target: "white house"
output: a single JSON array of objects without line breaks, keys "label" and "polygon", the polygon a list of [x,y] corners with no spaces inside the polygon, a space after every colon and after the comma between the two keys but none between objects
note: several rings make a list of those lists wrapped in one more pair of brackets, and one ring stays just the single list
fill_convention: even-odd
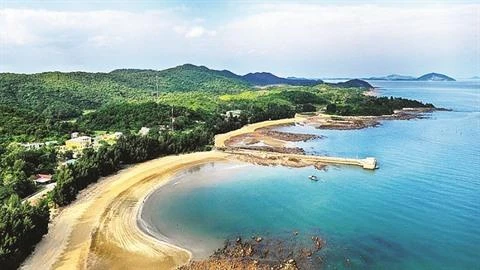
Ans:
[{"label": "white house", "polygon": [[144,127],[143,127],[139,130],[139,134],[143,136],[149,135],[148,134],[150,130],[150,128]]},{"label": "white house", "polygon": [[225,114],[225,115],[227,118],[234,117],[239,117],[241,115],[242,111],[243,110],[230,110],[232,111],[227,111]]}]

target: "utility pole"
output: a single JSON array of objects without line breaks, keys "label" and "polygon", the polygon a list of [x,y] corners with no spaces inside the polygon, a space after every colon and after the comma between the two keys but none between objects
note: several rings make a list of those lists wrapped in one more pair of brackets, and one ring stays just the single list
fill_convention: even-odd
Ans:
[{"label": "utility pole", "polygon": [[174,109],[172,105],[171,114],[171,131],[174,131],[174,125],[173,127],[174,121]]},{"label": "utility pole", "polygon": [[157,98],[159,98],[158,82],[158,75],[156,75],[156,90]]}]

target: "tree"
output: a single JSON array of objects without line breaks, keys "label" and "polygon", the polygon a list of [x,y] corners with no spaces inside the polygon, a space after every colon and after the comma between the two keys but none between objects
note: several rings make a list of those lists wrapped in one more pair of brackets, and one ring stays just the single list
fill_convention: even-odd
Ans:
[{"label": "tree", "polygon": [[16,269],[24,259],[32,250],[34,246],[48,230],[49,214],[49,207],[44,199],[36,206],[32,206],[28,203],[23,203],[17,195],[12,195],[5,203],[0,206],[0,264],[3,269]]},{"label": "tree", "polygon": [[336,113],[337,109],[337,108],[336,104],[331,103],[327,105],[326,110],[327,113],[332,114]]},{"label": "tree", "polygon": [[13,167],[9,168],[2,173],[3,182],[5,186],[10,188],[22,198],[32,193],[35,189],[35,184],[32,180],[28,178],[24,171],[21,169],[25,167],[25,162],[22,160],[16,160]]},{"label": "tree", "polygon": [[53,177],[55,182],[57,183],[55,187],[52,191],[52,200],[58,205],[62,206],[68,204],[76,198],[77,190],[74,180],[73,176],[72,171],[69,167],[62,167]]}]

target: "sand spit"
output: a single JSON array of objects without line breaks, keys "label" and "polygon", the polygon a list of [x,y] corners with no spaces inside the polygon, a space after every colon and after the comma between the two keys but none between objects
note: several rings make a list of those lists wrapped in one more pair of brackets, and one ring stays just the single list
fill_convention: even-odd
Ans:
[{"label": "sand spit", "polygon": [[315,139],[321,139],[324,137],[307,134],[290,133],[276,130],[279,127],[289,125],[307,125],[319,129],[352,130],[379,126],[383,120],[406,120],[422,118],[424,113],[430,112],[435,109],[427,108],[406,108],[404,109],[395,111],[393,115],[373,116],[343,116],[331,115],[320,113],[308,115],[298,114],[293,118],[271,121],[267,121],[248,125],[242,128],[228,133],[217,135],[215,146],[219,149],[242,149],[291,154],[304,154],[303,149],[294,146],[290,143]]}]

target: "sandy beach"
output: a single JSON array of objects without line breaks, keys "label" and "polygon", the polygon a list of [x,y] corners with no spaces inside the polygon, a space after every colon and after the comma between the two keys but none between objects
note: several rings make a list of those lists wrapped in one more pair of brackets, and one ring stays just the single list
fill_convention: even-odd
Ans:
[{"label": "sandy beach", "polygon": [[[83,190],[72,204],[61,209],[49,226],[49,231],[20,268],[33,270],[40,269],[172,269],[188,263],[192,256],[189,251],[152,237],[139,228],[138,214],[145,199],[150,192],[169,181],[173,175],[182,170],[204,163],[225,160],[241,160],[258,164],[298,167],[314,165],[322,170],[325,165],[318,163],[311,163],[279,159],[272,159],[242,155],[213,150],[209,152],[201,152],[163,157],[128,167],[111,176],[105,177]],[[352,128],[350,121],[332,121],[331,116],[319,115],[312,117],[298,115],[294,118],[255,123],[225,134],[220,134],[215,137],[215,145],[217,149],[225,149],[229,147],[228,140],[251,133],[264,128],[295,123],[316,124],[326,122],[325,126]],[[281,137],[286,134],[275,134]],[[369,125],[362,124],[360,128]]]},{"label": "sandy beach", "polygon": [[224,148],[227,146],[226,143],[231,138],[249,133],[252,133],[259,129],[271,126],[277,126],[286,125],[290,124],[304,121],[305,119],[297,114],[294,118],[290,118],[275,120],[266,121],[250,124],[243,127],[239,129],[223,134],[219,134],[215,136],[215,147],[220,148]]},{"label": "sandy beach", "polygon": [[53,219],[48,233],[37,246],[34,252],[25,262],[21,269],[170,269],[187,263],[191,256],[190,252],[154,238],[141,231],[137,224],[137,214],[144,199],[150,191],[167,182],[170,177],[180,170],[203,163],[208,162],[229,159],[228,154],[215,151],[163,157],[133,166],[123,170],[112,176],[106,177],[83,191],[75,202],[61,210],[60,214]]},{"label": "sandy beach", "polygon": [[[49,226],[49,231],[20,268],[25,269],[157,269],[171,269],[187,263],[192,256],[189,251],[152,237],[141,230],[137,223],[137,216],[144,200],[150,192],[166,182],[177,172],[190,167],[207,162],[231,159],[231,155],[220,151],[211,151],[164,157],[131,166],[118,172],[114,175],[102,178],[96,183],[81,191],[78,197],[72,204],[61,209],[51,222]],[[224,134],[217,135],[215,139],[215,147],[225,147],[225,142],[232,137],[248,133],[264,127],[294,123],[304,118],[293,118],[262,122],[249,125],[237,130]]]}]

